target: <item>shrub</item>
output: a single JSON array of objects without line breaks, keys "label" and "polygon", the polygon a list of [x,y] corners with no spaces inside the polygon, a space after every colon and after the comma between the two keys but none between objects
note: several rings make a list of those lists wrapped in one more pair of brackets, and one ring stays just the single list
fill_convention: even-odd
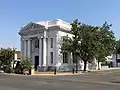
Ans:
[{"label": "shrub", "polygon": [[28,69],[28,70],[32,68],[32,66],[31,59],[29,58],[24,59],[26,60],[21,60],[21,65],[23,69]]},{"label": "shrub", "polygon": [[17,62],[15,69],[15,71],[13,71],[17,74],[22,74],[22,68],[20,60],[19,62]]}]

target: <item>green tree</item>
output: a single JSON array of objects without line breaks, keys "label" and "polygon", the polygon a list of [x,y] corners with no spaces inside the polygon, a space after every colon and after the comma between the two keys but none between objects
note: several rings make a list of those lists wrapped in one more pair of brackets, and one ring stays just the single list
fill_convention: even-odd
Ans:
[{"label": "green tree", "polygon": [[71,52],[72,52],[74,62],[75,60],[76,62],[76,73],[78,69],[78,57],[77,59],[78,55],[84,62],[84,71],[86,71],[86,65],[88,61],[92,61],[94,57],[94,55],[95,53],[93,48],[95,45],[93,37],[95,38],[94,36],[96,29],[97,29],[99,28],[90,25],[82,24],[77,20],[76,20],[70,25],[72,25],[71,34],[74,36],[71,38],[67,37],[69,36],[65,37],[65,41],[63,41],[62,46],[62,51]]},{"label": "green tree", "polygon": [[73,61],[75,61],[76,65],[76,74],[78,71],[78,59],[79,53],[78,49],[80,41],[79,36],[79,28],[81,24],[78,20],[77,18],[75,21],[72,21],[74,22],[70,25],[72,26],[71,31],[72,36],[73,35],[71,40],[69,41],[73,42],[71,44],[71,49],[70,49],[72,53]]},{"label": "green tree", "polygon": [[[73,34],[73,37],[72,38],[68,38],[68,36],[66,37],[66,41],[62,43],[62,47],[64,47],[64,50],[68,52],[72,52],[75,57],[79,56],[84,62],[84,71],[86,71],[86,66],[87,62],[92,61],[96,58],[97,60],[98,58],[98,62],[100,61],[104,61],[107,56],[112,54],[114,50],[114,46],[115,42],[114,44],[115,39],[114,34],[110,28],[111,25],[108,25],[107,22],[104,23],[102,27],[97,26],[93,26],[85,24],[81,24],[78,20],[76,20],[70,25],[72,25],[71,34]],[[77,69],[77,65],[78,61],[77,58],[72,58],[77,60],[76,63],[76,71]]]},{"label": "green tree", "polygon": [[95,56],[98,61],[98,69],[100,69],[99,66],[99,62],[104,62],[106,59],[106,57],[112,54],[113,54],[113,53],[115,49],[115,37],[113,31],[110,29],[111,25],[108,25],[106,21],[102,26],[101,28],[100,26],[97,32],[98,33],[96,37],[97,39],[96,47],[97,45],[96,49],[95,54],[96,52]]},{"label": "green tree", "polygon": [[0,57],[1,55],[0,62],[0,67],[4,67],[3,68],[5,72],[10,72],[12,68],[11,67],[12,64],[11,63],[14,59],[14,55],[15,51],[14,47],[13,49],[9,48],[6,49],[2,48],[0,50]]},{"label": "green tree", "polygon": [[68,38],[68,34],[67,36],[63,36],[62,41],[61,49],[61,53],[71,53],[72,51],[72,47],[71,49],[72,44],[72,40],[69,36]]},{"label": "green tree", "polygon": [[30,58],[26,58],[25,60],[21,60],[21,65],[23,69],[28,69],[28,70],[32,68],[32,63]]},{"label": "green tree", "polygon": [[96,36],[98,28],[99,27],[90,26],[92,25],[81,24],[79,28],[79,40],[81,40],[81,44],[80,42],[78,49],[80,58],[84,61],[84,71],[86,71],[86,68],[87,62],[91,61],[89,62],[92,62],[93,61],[96,53],[95,54],[96,43],[97,39],[96,41]]},{"label": "green tree", "polygon": [[31,58],[27,58],[27,57],[23,60],[21,60],[21,66],[23,74],[31,74],[31,70],[32,66]]},{"label": "green tree", "polygon": [[79,34],[78,27],[80,24],[77,19],[71,24],[72,26],[72,28],[70,32],[73,36],[71,37],[73,38],[67,37],[69,36],[65,36],[64,35],[62,44],[61,49],[62,53],[68,52],[66,53],[72,53],[73,61],[77,62],[76,63],[76,74],[78,71],[78,58],[77,60],[78,54],[78,45],[79,41],[78,36]]},{"label": "green tree", "polygon": [[116,55],[116,65],[118,68],[118,64],[117,59],[119,53],[120,55],[120,40],[117,40],[116,43],[115,50],[114,54]]},{"label": "green tree", "polygon": [[120,39],[116,41],[116,45],[115,52],[116,53],[120,54]]}]

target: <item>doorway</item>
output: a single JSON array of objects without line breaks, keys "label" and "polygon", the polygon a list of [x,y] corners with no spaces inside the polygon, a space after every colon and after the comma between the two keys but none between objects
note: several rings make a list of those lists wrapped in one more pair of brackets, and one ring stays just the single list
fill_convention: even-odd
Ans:
[{"label": "doorway", "polygon": [[37,66],[39,65],[39,56],[35,56],[35,64],[34,68],[35,66],[35,70],[37,70]]}]

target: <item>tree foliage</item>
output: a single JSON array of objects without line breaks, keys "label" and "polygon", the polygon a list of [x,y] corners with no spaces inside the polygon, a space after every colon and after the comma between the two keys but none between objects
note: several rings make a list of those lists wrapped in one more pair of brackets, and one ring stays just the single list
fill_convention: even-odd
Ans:
[{"label": "tree foliage", "polygon": [[61,47],[61,53],[67,53],[65,52],[70,53],[72,52],[72,46],[71,48],[72,44],[72,39],[68,37],[68,34],[67,36],[63,36],[63,41]]},{"label": "tree foliage", "polygon": [[75,20],[71,25],[72,25],[72,28],[70,32],[73,36],[71,37],[73,38],[67,37],[69,36],[64,36],[63,38],[63,42],[61,48],[62,53],[67,52],[68,53],[72,53],[73,59],[74,62],[75,60],[76,64],[76,74],[78,70],[78,58],[77,58],[79,53],[78,52],[78,47],[79,41],[78,37],[79,35],[78,26],[81,24],[77,21],[79,20]]},{"label": "tree foliage", "polygon": [[114,50],[115,46],[115,38],[114,34],[110,28],[111,25],[108,25],[106,21],[103,25],[104,26],[94,26],[80,23],[78,20],[76,20],[70,25],[72,25],[71,34],[73,34],[73,37],[71,38],[67,36],[65,37],[65,41],[63,41],[62,45],[62,49],[64,46],[64,50],[66,50],[66,51],[74,53],[80,57],[84,62],[84,71],[86,71],[86,65],[88,61],[93,61],[95,58],[100,61],[106,60],[105,59],[107,56],[112,54]]},{"label": "tree foliage", "polygon": [[15,49],[13,48],[14,49],[8,48],[7,49],[1,48],[0,51],[0,67],[2,67],[6,72],[10,72],[9,71],[11,68],[11,63],[14,59],[14,57]]},{"label": "tree foliage", "polygon": [[108,25],[106,21],[102,26],[103,27],[99,27],[99,30],[98,28],[96,39],[97,39],[96,46],[95,57],[98,61],[98,70],[99,68],[99,62],[104,62],[106,59],[106,57],[111,55],[111,53],[112,55],[115,49],[115,38],[114,34],[112,30],[110,30],[111,25]]},{"label": "tree foliage", "polygon": [[120,54],[120,40],[117,40],[116,43],[115,53],[118,54]]},{"label": "tree foliage", "polygon": [[24,59],[26,60],[21,60],[21,67],[24,69],[29,69],[27,70],[31,69],[32,65],[31,59],[29,58]]}]

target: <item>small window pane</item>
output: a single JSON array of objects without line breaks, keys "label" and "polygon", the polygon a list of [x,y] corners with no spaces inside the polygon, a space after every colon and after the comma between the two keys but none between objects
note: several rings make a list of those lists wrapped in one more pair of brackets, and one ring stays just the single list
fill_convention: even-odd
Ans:
[{"label": "small window pane", "polygon": [[51,38],[51,48],[53,48],[53,38]]},{"label": "small window pane", "polygon": [[63,53],[63,63],[68,63],[68,54],[67,53]]},{"label": "small window pane", "polygon": [[35,42],[35,48],[39,48],[39,40],[38,38]]},{"label": "small window pane", "polygon": [[53,52],[50,52],[51,56],[50,54],[51,58],[51,64],[53,64]]}]

